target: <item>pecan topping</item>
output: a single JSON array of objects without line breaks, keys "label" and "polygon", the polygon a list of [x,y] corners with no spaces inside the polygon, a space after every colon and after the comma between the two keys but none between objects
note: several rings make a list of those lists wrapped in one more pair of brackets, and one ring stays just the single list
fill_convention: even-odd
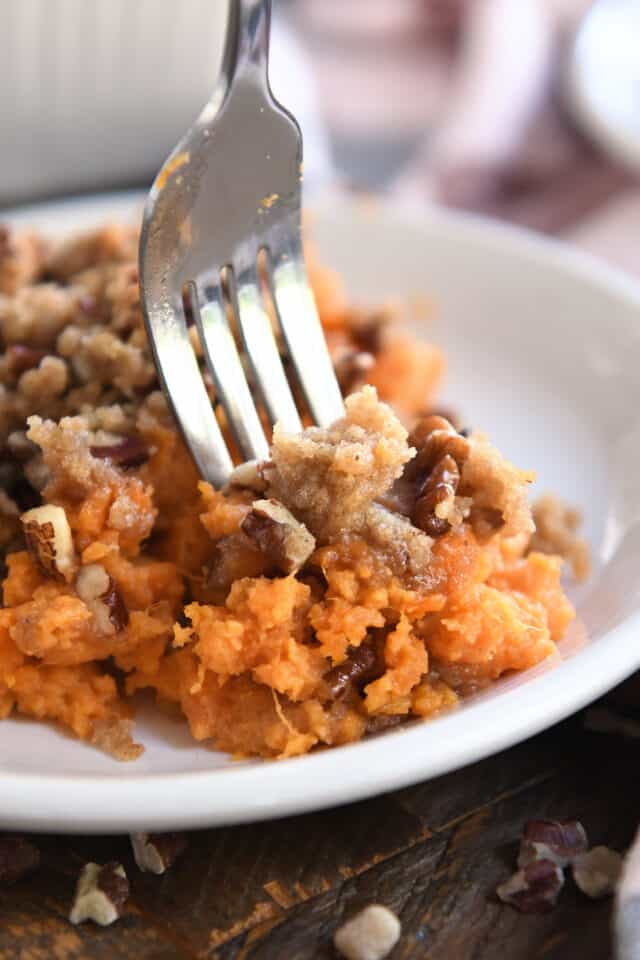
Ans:
[{"label": "pecan topping", "polygon": [[375,363],[375,359],[371,353],[362,351],[346,350],[338,355],[334,361],[334,369],[343,395],[345,396],[351,393],[360,385],[366,382],[367,375]]},{"label": "pecan topping", "polygon": [[416,457],[408,463],[401,481],[396,488],[401,492],[406,511],[414,525],[434,538],[440,537],[450,529],[451,523],[459,522],[465,514],[459,509],[454,512],[461,474],[461,469],[469,454],[469,442],[456,431],[449,421],[438,415],[430,415],[419,421],[410,435],[409,442],[418,449]]},{"label": "pecan topping", "polygon": [[448,531],[450,525],[446,517],[439,514],[451,506],[455,497],[460,479],[460,472],[455,460],[447,453],[429,473],[420,487],[411,518],[414,525],[434,538],[440,537]]},{"label": "pecan topping", "polygon": [[620,853],[605,846],[597,846],[577,856],[572,865],[572,872],[574,880],[579,889],[588,896],[595,899],[613,894],[622,871],[623,859]]},{"label": "pecan topping", "polygon": [[6,834],[0,837],[0,886],[9,885],[28,875],[37,869],[40,863],[40,855],[38,849],[23,836]]},{"label": "pecan topping", "polygon": [[19,343],[15,343],[7,347],[6,356],[9,372],[16,378],[26,371],[37,367],[42,359],[47,355],[47,351]]},{"label": "pecan topping", "polygon": [[428,417],[437,417],[451,425],[460,435],[466,436],[467,432],[464,428],[462,419],[458,411],[447,407],[436,407],[423,412],[422,421]]},{"label": "pecan topping", "polygon": [[228,485],[253,490],[256,492],[261,493],[265,491],[267,484],[264,478],[262,468],[265,463],[254,459],[245,462],[235,467],[228,481]]},{"label": "pecan topping", "polygon": [[372,904],[359,912],[337,930],[334,936],[334,944],[339,954],[347,960],[382,960],[387,957],[399,940],[401,932],[401,926],[397,916],[384,905]]},{"label": "pecan topping", "polygon": [[123,468],[140,466],[149,460],[151,452],[144,440],[138,436],[127,436],[117,443],[105,445],[94,445],[89,448],[92,456],[101,459],[108,459],[114,464]]},{"label": "pecan topping", "polygon": [[115,582],[101,564],[90,564],[80,568],[76,581],[76,589],[79,597],[92,612],[99,632],[103,634],[113,634],[124,628],[129,623],[129,614],[123,598]]},{"label": "pecan topping", "polygon": [[537,860],[548,859],[563,868],[588,849],[588,841],[585,829],[581,823],[575,820],[563,821],[539,819],[527,821],[523,831],[518,858],[518,866],[522,867]]},{"label": "pecan topping", "polygon": [[345,695],[349,688],[355,687],[360,691],[367,684],[379,678],[385,671],[386,667],[384,657],[384,637],[373,640],[366,640],[358,647],[350,647],[347,659],[340,664],[332,668],[325,674],[324,679],[331,696],[335,700]]},{"label": "pecan topping", "polygon": [[274,499],[254,501],[251,509],[242,522],[241,529],[256,544],[277,570],[286,574],[293,573],[302,567],[315,548],[315,539],[304,525],[298,521],[280,502]]},{"label": "pecan topping", "polygon": [[110,862],[103,866],[90,862],[83,867],[78,879],[74,901],[69,917],[70,922],[75,925],[89,919],[102,926],[109,925],[120,917],[124,905],[129,895],[129,884],[123,867],[115,862]]},{"label": "pecan topping", "polygon": [[187,837],[181,833],[153,834],[139,833],[131,834],[130,838],[136,863],[141,871],[157,874],[163,874],[184,851],[187,845]]},{"label": "pecan topping", "polygon": [[77,564],[71,531],[64,509],[55,505],[45,505],[28,510],[21,517],[27,548],[46,575],[55,579],[70,581],[75,571]]},{"label": "pecan topping", "polygon": [[376,357],[382,348],[384,331],[391,318],[388,311],[376,311],[355,315],[351,318],[350,329],[351,337],[360,349]]},{"label": "pecan topping", "polygon": [[500,900],[511,905],[523,913],[542,913],[549,912],[555,905],[559,894],[564,884],[564,877],[562,869],[550,859],[539,859],[528,863],[497,888],[496,893]]},{"label": "pecan topping", "polygon": [[417,456],[408,465],[409,472],[415,476],[431,471],[436,464],[447,454],[453,458],[460,469],[469,455],[469,445],[467,439],[461,436],[449,422],[440,416],[433,415],[425,418],[418,422],[409,436],[409,443],[418,450]]}]

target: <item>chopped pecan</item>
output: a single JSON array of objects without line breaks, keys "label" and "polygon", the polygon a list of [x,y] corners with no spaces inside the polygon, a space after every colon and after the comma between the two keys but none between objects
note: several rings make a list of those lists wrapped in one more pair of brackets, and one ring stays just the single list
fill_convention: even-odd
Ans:
[{"label": "chopped pecan", "polygon": [[40,855],[38,849],[24,837],[17,835],[5,834],[0,837],[0,886],[9,885],[28,875],[37,869],[40,863]]},{"label": "chopped pecan", "polygon": [[575,883],[584,894],[595,899],[613,894],[622,871],[623,859],[621,854],[605,846],[596,846],[576,857],[572,864],[572,872]]},{"label": "chopped pecan", "polygon": [[515,873],[504,883],[497,887],[496,893],[500,900],[511,905],[523,913],[543,913],[548,912],[555,906],[559,894],[564,884],[564,877],[562,869],[550,859],[532,860]]},{"label": "chopped pecan", "polygon": [[449,530],[452,523],[460,522],[468,511],[470,503],[456,502],[462,467],[469,454],[469,444],[445,418],[434,414],[424,418],[417,423],[409,438],[409,443],[417,448],[417,456],[407,464],[403,476],[394,489],[412,523],[432,537],[440,537]]},{"label": "chopped pecan", "polygon": [[149,872],[160,875],[164,873],[184,851],[187,845],[187,838],[184,834],[176,833],[158,834],[136,833],[130,837],[135,860],[140,870],[144,872]]},{"label": "chopped pecan", "polygon": [[526,864],[543,859],[550,860],[563,868],[588,849],[588,841],[586,832],[582,824],[575,820],[563,821],[540,819],[527,821],[523,831],[518,858],[518,866],[523,868]]},{"label": "chopped pecan", "polygon": [[445,407],[436,407],[424,412],[422,421],[428,417],[437,417],[451,425],[457,432],[464,436],[466,435],[467,431],[463,429],[463,422],[459,412],[451,408]]},{"label": "chopped pecan", "polygon": [[125,468],[131,468],[140,466],[148,461],[151,455],[149,447],[141,437],[133,435],[125,437],[117,443],[105,445],[92,445],[89,450],[93,456],[100,459],[108,459],[115,465]]},{"label": "chopped pecan", "polygon": [[245,462],[235,467],[228,481],[228,485],[253,490],[256,492],[261,493],[265,491],[267,484],[263,476],[263,462],[255,459]]},{"label": "chopped pecan", "polygon": [[450,524],[446,516],[447,509],[451,507],[457,491],[460,479],[460,472],[455,460],[447,453],[433,468],[420,487],[411,518],[414,525],[434,538],[440,537],[448,531]]},{"label": "chopped pecan", "polygon": [[324,676],[324,680],[331,697],[335,700],[345,695],[349,688],[355,687],[359,690],[367,684],[379,678],[385,672],[384,647],[384,637],[374,639],[365,640],[359,647],[349,647],[347,659],[329,670]]},{"label": "chopped pecan", "polygon": [[260,549],[277,570],[286,574],[292,573],[301,568],[315,549],[315,539],[304,525],[297,520],[280,502],[274,499],[253,501],[251,509],[242,522],[241,528],[246,535],[257,544]]},{"label": "chopped pecan", "polygon": [[21,517],[27,548],[44,572],[49,576],[56,579],[70,581],[77,567],[77,561],[70,527],[64,509],[56,505],[45,505],[26,511]]},{"label": "chopped pecan", "polygon": [[22,343],[14,343],[7,347],[6,353],[6,357],[8,369],[12,376],[17,378],[23,373],[28,370],[38,367],[40,362],[47,354],[46,350],[38,349]]},{"label": "chopped pecan", "polygon": [[470,520],[477,538],[482,542],[489,538],[497,531],[504,527],[505,521],[502,512],[498,509],[491,507],[479,507],[474,504],[471,509],[470,514]]},{"label": "chopped pecan", "polygon": [[469,444],[466,438],[460,435],[455,429],[450,422],[439,416],[433,415],[425,418],[418,422],[409,436],[409,443],[417,449],[417,455],[408,465],[408,471],[411,476],[419,476],[429,472],[446,455],[450,455],[460,469],[469,456]]},{"label": "chopped pecan", "polygon": [[374,356],[368,352],[352,350],[347,350],[337,355],[334,360],[334,368],[342,394],[346,396],[351,393],[359,386],[366,382],[367,375],[375,363]]},{"label": "chopped pecan", "polygon": [[103,634],[113,634],[124,628],[129,623],[129,614],[123,598],[115,582],[102,565],[98,564],[89,564],[80,568],[76,580],[76,589],[79,597],[92,612],[99,632]]},{"label": "chopped pecan", "polygon": [[398,917],[384,905],[372,904],[362,910],[339,928],[334,935],[334,944],[339,954],[347,960],[383,960],[392,950],[400,938],[401,926]]},{"label": "chopped pecan", "polygon": [[378,310],[376,311],[364,311],[353,314],[350,318],[349,331],[353,340],[359,348],[375,357],[380,353],[383,343],[384,332],[392,317],[388,310]]},{"label": "chopped pecan", "polygon": [[129,895],[129,885],[124,868],[116,862],[110,862],[103,866],[90,862],[83,867],[78,879],[74,901],[69,917],[70,922],[76,925],[89,919],[102,926],[109,925],[120,917],[124,905]]},{"label": "chopped pecan", "polygon": [[400,724],[407,719],[405,715],[383,714],[371,716],[367,719],[366,734],[375,734],[387,730]]}]

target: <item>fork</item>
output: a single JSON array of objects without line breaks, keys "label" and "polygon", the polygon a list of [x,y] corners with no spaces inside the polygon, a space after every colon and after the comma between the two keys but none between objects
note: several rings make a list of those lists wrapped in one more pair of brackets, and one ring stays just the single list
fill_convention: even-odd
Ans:
[{"label": "fork", "polygon": [[220,80],[195,123],[174,149],[154,181],[145,207],[139,253],[142,306],[160,380],[201,475],[216,487],[225,485],[234,467],[219,425],[189,336],[183,297],[188,293],[209,373],[241,454],[246,460],[267,458],[268,444],[252,393],[256,394],[270,421],[289,431],[301,430],[301,421],[284,369],[263,290],[265,282],[285,344],[313,422],[324,427],[343,415],[343,404],[304,265],[301,219],[302,140],[295,118],[273,99],[268,80],[268,46],[271,0],[231,0]]}]

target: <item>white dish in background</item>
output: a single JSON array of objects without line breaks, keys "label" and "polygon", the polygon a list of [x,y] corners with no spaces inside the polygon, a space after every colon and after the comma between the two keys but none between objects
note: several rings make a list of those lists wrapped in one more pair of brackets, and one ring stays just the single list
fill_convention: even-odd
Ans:
[{"label": "white dish in background", "polygon": [[[192,741],[185,725],[165,719],[151,707],[139,719],[137,733],[148,749],[137,763],[121,764],[47,726],[18,719],[0,722],[0,828],[79,832],[116,832],[207,826],[281,816],[354,800],[435,776],[484,757],[549,726],[606,691],[640,666],[640,292],[632,282],[603,265],[554,243],[482,220],[436,212],[412,217],[369,206],[335,205],[315,217],[314,233],[324,258],[343,273],[354,295],[372,300],[392,294],[429,296],[437,305],[437,318],[417,331],[445,346],[451,367],[443,399],[465,411],[470,422],[490,433],[502,450],[520,465],[539,470],[539,490],[554,490],[583,509],[597,564],[592,581],[575,595],[586,634],[578,627],[561,646],[562,658],[495,686],[479,698],[442,718],[397,729],[362,742],[285,762],[235,762]],[[104,197],[32,208],[14,218],[46,228],[70,230],[138,210],[139,197]]]},{"label": "white dish in background", "polygon": [[[179,4],[153,0],[1,0],[0,5],[0,206],[13,198],[41,196],[133,182],[150,183],[166,157],[199,114],[215,86],[221,64],[230,0],[180,0]],[[331,179],[331,163],[327,138],[321,122],[313,76],[300,42],[281,10],[275,9],[271,33],[270,78],[274,93],[297,118],[305,135],[305,181],[308,188]]]},{"label": "white dish in background", "polygon": [[585,15],[577,33],[569,59],[566,80],[566,89],[569,105],[581,125],[600,145],[619,161],[635,170],[640,170],[640,59],[638,55],[638,41],[640,37],[640,3],[636,0],[597,0]]}]

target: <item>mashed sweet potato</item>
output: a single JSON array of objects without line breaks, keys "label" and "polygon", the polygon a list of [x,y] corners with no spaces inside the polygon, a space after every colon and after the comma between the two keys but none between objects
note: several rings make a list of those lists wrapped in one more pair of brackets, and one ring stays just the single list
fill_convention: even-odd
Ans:
[{"label": "mashed sweet potato", "polygon": [[157,386],[140,310],[135,262],[136,234],[110,226],[54,247],[36,235],[4,232],[0,253],[0,441],[3,446],[0,533],[6,564],[0,624],[0,718],[15,712],[56,723],[124,760],[140,754],[132,733],[134,693],[147,688],[184,715],[194,736],[236,756],[288,757],[319,746],[346,743],[411,716],[431,717],[508,671],[526,669],[551,654],[575,614],[560,585],[561,559],[530,550],[534,529],[527,493],[533,476],[513,468],[482,435],[459,433],[449,420],[430,412],[445,363],[436,347],[414,344],[394,328],[391,312],[351,308],[336,277],[314,262],[311,273],[321,316],[346,400],[345,417],[327,429],[309,427],[295,436],[275,427],[269,460],[236,473],[224,491],[200,481]]}]

